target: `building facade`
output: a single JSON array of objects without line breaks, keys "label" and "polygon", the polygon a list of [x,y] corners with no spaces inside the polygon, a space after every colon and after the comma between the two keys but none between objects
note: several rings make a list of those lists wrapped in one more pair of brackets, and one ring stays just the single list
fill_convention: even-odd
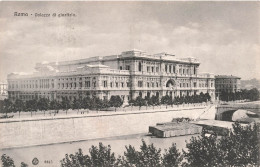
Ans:
[{"label": "building facade", "polygon": [[7,98],[7,87],[8,87],[7,83],[3,82],[0,82],[0,100],[2,100],[6,98]]},{"label": "building facade", "polygon": [[220,92],[234,93],[240,91],[240,80],[241,78],[236,76],[220,75],[216,75],[215,78],[215,83],[216,97],[220,97],[218,96],[222,93]]},{"label": "building facade", "polygon": [[102,57],[94,57],[86,59],[70,61],[65,61],[57,63],[53,62],[37,63],[35,68],[37,72],[27,75],[16,73],[12,73],[8,75],[8,91],[10,100],[18,98],[25,100],[29,100],[35,98],[45,98],[61,100],[63,96],[70,99],[81,98],[87,96],[96,96],[102,99],[108,99],[113,95],[118,95],[125,101],[141,96],[157,96],[161,97],[165,95],[169,95],[173,97],[199,94],[200,92],[209,93],[212,99],[215,99],[215,79],[213,74],[198,74],[198,69],[200,64],[195,58],[177,58],[173,55],[165,53],[151,55],[139,50],[134,50],[123,52],[119,55],[106,56]]}]

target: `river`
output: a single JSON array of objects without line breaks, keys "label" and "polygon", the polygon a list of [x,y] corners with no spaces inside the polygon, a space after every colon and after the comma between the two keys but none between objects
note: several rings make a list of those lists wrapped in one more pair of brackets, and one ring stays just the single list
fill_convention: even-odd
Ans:
[{"label": "river", "polygon": [[193,135],[186,136],[182,136],[169,138],[158,138],[144,134],[135,134],[137,135],[132,135],[116,137],[107,138],[90,140],[76,142],[70,143],[65,143],[50,145],[39,146],[19,148],[14,148],[0,151],[1,155],[6,154],[12,158],[15,162],[15,166],[20,166],[20,162],[24,162],[30,166],[33,166],[32,161],[35,157],[39,160],[39,164],[36,166],[43,167],[52,167],[60,166],[60,162],[65,156],[65,154],[69,154],[74,153],[80,148],[82,149],[84,154],[87,154],[89,149],[93,145],[98,146],[99,142],[101,142],[105,145],[111,145],[112,152],[115,152],[116,156],[124,154],[126,144],[127,145],[131,145],[138,149],[139,149],[143,139],[149,144],[153,143],[157,148],[161,148],[163,153],[165,149],[169,148],[172,144],[172,143],[176,143],[177,147],[180,151],[186,147],[186,142],[184,141],[189,141]]}]

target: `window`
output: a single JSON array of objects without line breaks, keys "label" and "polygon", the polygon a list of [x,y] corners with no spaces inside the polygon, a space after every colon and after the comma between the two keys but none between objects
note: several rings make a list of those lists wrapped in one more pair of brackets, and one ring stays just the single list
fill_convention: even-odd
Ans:
[{"label": "window", "polygon": [[103,81],[103,87],[107,87],[107,81]]},{"label": "window", "polygon": [[116,82],[116,87],[118,87],[118,82]]},{"label": "window", "polygon": [[159,67],[156,67],[156,72],[159,72]]},{"label": "window", "polygon": [[169,71],[171,74],[171,64],[169,67]]},{"label": "window", "polygon": [[159,83],[157,81],[156,86],[157,87],[159,87]]},{"label": "window", "polygon": [[147,66],[147,72],[150,72],[150,66]]},{"label": "window", "polygon": [[154,83],[152,81],[152,87],[154,87]]},{"label": "window", "polygon": [[123,69],[121,65],[120,68],[121,71]]},{"label": "window", "polygon": [[138,71],[140,71],[141,73],[142,69],[142,65],[140,61],[139,63],[138,67]]},{"label": "window", "polygon": [[86,81],[85,83],[85,87],[90,87],[90,81]]},{"label": "window", "polygon": [[113,87],[113,82],[111,82],[110,85],[110,87]]},{"label": "window", "polygon": [[148,81],[147,83],[147,87],[151,86],[150,85]]},{"label": "window", "polygon": [[165,72],[167,72],[167,65],[165,65]]},{"label": "window", "polygon": [[122,81],[121,85],[122,89],[124,87],[124,83]]},{"label": "window", "polygon": [[196,73],[196,67],[194,65],[194,76]]},{"label": "window", "polygon": [[96,82],[93,82],[93,87],[96,87]]},{"label": "window", "polygon": [[130,65],[127,65],[126,68],[126,70],[130,70]]},{"label": "window", "polygon": [[211,83],[211,87],[213,87],[213,83]]},{"label": "window", "polygon": [[154,67],[151,67],[151,71],[154,72]]},{"label": "window", "polygon": [[143,87],[143,81],[138,81],[138,87]]},{"label": "window", "polygon": [[130,87],[130,83],[128,81],[127,83],[127,87]]},{"label": "window", "polygon": [[173,66],[173,73],[177,72],[175,70],[175,66]]}]

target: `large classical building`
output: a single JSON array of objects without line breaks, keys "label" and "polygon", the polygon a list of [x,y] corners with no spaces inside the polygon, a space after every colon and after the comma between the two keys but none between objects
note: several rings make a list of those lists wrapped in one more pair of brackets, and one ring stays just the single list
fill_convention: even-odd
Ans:
[{"label": "large classical building", "polygon": [[0,100],[2,100],[6,98],[7,98],[7,83],[5,82],[0,82]]},{"label": "large classical building", "polygon": [[240,80],[241,78],[236,76],[228,75],[216,75],[215,78],[216,97],[220,97],[218,96],[222,93],[220,92],[234,93],[240,91]]},{"label": "large classical building", "polygon": [[173,54],[162,53],[151,55],[139,50],[124,51],[121,54],[101,57],[93,57],[85,59],[70,61],[43,63],[37,63],[35,68],[37,72],[27,75],[16,73],[12,73],[8,75],[8,92],[10,100],[18,98],[25,100],[29,100],[35,98],[46,98],[59,100],[63,97],[68,97],[69,99],[80,98],[87,96],[96,96],[102,99],[108,99],[113,95],[118,95],[126,101],[140,96],[144,97],[153,95],[161,97],[168,94],[173,97],[197,94],[201,92],[205,93],[209,93],[213,100],[215,97],[215,79],[213,74],[198,74],[198,69],[200,64],[195,58],[178,58]]}]

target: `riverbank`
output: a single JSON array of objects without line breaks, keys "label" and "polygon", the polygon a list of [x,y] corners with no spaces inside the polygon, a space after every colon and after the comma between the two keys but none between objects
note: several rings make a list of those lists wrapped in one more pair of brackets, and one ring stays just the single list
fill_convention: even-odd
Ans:
[{"label": "riverbank", "polygon": [[7,148],[21,147],[43,145],[77,141],[118,136],[135,134],[146,133],[148,132],[148,127],[154,125],[159,122],[170,122],[173,118],[188,117],[186,118],[196,119],[204,114],[209,108],[209,106],[199,106],[197,107],[169,108],[162,110],[143,111],[121,112],[97,113],[89,114],[85,116],[45,118],[37,119],[7,119],[0,122],[0,145],[2,149]]}]

